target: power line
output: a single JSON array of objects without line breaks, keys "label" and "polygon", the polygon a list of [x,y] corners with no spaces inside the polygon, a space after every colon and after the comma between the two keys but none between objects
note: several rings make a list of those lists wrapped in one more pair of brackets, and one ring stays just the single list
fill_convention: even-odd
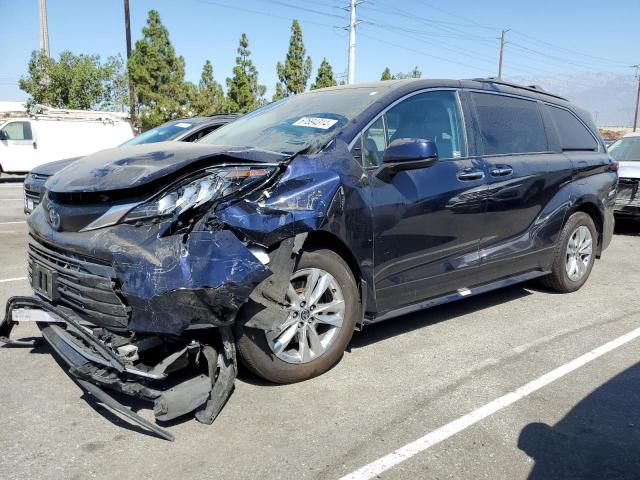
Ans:
[{"label": "power line", "polygon": [[509,44],[518,50],[537,57],[542,57],[547,62],[554,62],[565,68],[569,65],[583,69],[601,69],[603,64],[597,63],[586,62],[550,54],[548,53],[533,49],[519,43],[511,41]]},{"label": "power line", "polygon": [[335,18],[342,19],[343,17],[337,14],[325,12],[307,7],[303,7],[298,5],[279,0],[257,0],[260,1],[265,2],[270,4],[274,4],[287,7],[288,8],[294,9],[311,13],[324,16]]},{"label": "power line", "polygon": [[280,15],[269,12],[262,11],[239,6],[226,4],[215,0],[192,0],[192,1],[205,4],[222,7],[227,9],[266,16],[272,18],[276,18],[291,21],[297,18],[308,24],[325,27],[333,29],[334,25],[328,24],[307,19],[302,19],[299,17]]},{"label": "power line", "polygon": [[[520,32],[516,30],[512,30],[513,33],[523,36],[531,40],[543,45],[571,53],[590,58],[599,62],[597,63],[592,62],[590,63],[577,61],[584,65],[580,65],[573,61],[574,64],[583,68],[587,65],[591,68],[595,66],[598,67],[602,67],[602,63],[608,63],[620,67],[628,65],[628,62],[623,62],[593,55],[581,52],[554,44],[538,38],[534,36]],[[461,15],[431,4],[423,0],[415,0],[416,2],[428,7],[444,13],[453,17],[454,18],[463,20],[471,23],[479,27],[487,28],[496,30],[495,28],[482,24],[472,19],[467,18]],[[564,59],[561,61],[565,61],[568,59]]]},{"label": "power line", "polygon": [[431,54],[409,47],[392,42],[381,39],[364,33],[360,33],[360,35],[365,37],[376,41],[382,43],[399,48],[421,55],[436,59],[450,63],[455,64],[466,67],[470,64],[455,61],[448,58],[435,55]]},{"label": "power line", "polygon": [[420,19],[425,21],[429,20],[430,24],[436,23],[435,24],[463,27],[470,28],[478,28],[487,29],[490,27],[479,26],[471,24],[465,24],[453,22],[449,22],[435,19],[427,19],[424,17],[419,17],[414,14],[410,14],[405,11],[399,10],[396,8],[378,8],[367,5],[366,9],[369,10],[374,11],[388,15],[393,15],[398,16],[412,20]]},{"label": "power line", "polygon": [[[448,43],[432,39],[430,32],[418,30],[405,29],[405,28],[390,24],[386,24],[365,20],[367,25],[389,31],[410,39],[423,43],[436,46],[441,50],[450,51],[459,55],[489,64],[495,65],[495,58],[486,54],[471,50],[464,50],[455,47]],[[510,65],[517,67],[514,69],[535,74],[554,73],[550,71],[534,67],[517,62],[510,62]],[[416,36],[405,32],[417,32],[417,34],[424,34],[429,38],[427,39]]]},{"label": "power line", "polygon": [[609,63],[614,64],[618,66],[626,66],[628,62],[623,62],[593,55],[584,53],[571,49],[550,43],[519,31],[513,29],[512,33],[519,35],[540,44],[560,50],[590,58],[599,62]]}]

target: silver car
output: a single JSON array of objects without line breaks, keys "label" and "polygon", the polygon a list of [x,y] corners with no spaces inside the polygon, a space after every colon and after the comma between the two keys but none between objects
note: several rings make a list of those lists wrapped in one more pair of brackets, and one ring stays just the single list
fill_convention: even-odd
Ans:
[{"label": "silver car", "polygon": [[619,180],[618,193],[616,198],[615,213],[618,217],[640,218],[640,194],[639,190],[640,180],[640,133],[631,133],[614,143],[608,150],[610,154],[619,164]]}]

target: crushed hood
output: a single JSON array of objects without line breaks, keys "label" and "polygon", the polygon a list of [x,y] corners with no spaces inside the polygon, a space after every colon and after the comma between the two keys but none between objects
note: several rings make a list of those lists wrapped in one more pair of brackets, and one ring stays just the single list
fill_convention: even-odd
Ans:
[{"label": "crushed hood", "polygon": [[70,164],[47,181],[46,187],[49,191],[60,193],[102,192],[135,188],[157,181],[175,172],[222,163],[231,159],[252,162],[281,162],[289,156],[245,147],[240,148],[178,142],[159,142],[150,144],[126,147],[118,147],[101,151],[82,158]]},{"label": "crushed hood", "polygon": [[620,161],[619,164],[619,169],[618,174],[619,178],[629,178],[640,179],[640,161]]}]

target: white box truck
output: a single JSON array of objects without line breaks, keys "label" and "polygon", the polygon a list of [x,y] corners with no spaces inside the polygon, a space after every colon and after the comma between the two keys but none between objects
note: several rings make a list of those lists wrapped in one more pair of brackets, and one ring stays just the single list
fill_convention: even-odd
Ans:
[{"label": "white box truck", "polygon": [[126,114],[108,112],[53,109],[45,107],[40,107],[37,114],[29,115],[25,112],[0,112],[0,173],[26,173],[38,165],[62,159],[87,155],[100,150],[117,146],[133,137],[133,130],[126,118]]}]

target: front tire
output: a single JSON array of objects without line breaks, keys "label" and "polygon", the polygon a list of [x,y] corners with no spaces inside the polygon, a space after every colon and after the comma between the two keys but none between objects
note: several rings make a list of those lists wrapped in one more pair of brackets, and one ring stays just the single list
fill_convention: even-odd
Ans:
[{"label": "front tire", "polygon": [[349,267],[339,255],[329,249],[310,249],[303,251],[291,278],[286,300],[290,307],[283,314],[282,324],[275,331],[268,331],[242,326],[250,317],[252,309],[251,303],[244,308],[236,328],[238,350],[244,365],[259,376],[276,383],[291,383],[306,380],[324,373],[339,361],[352,336],[360,311],[360,302],[357,284]]},{"label": "front tire", "polygon": [[562,230],[554,254],[551,274],[541,278],[541,283],[548,288],[563,293],[571,293],[581,288],[588,279],[594,264],[598,238],[598,234],[592,218],[584,212],[576,212],[570,216]]}]

